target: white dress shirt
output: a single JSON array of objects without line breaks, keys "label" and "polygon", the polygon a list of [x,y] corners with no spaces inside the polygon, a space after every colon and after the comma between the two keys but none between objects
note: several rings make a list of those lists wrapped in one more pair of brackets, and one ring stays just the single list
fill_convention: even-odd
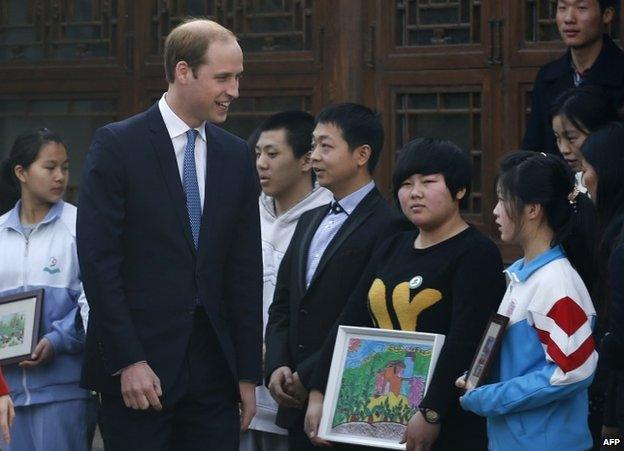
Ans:
[{"label": "white dress shirt", "polygon": [[[191,128],[178,116],[175,113],[166,102],[166,92],[159,101],[158,106],[173,145],[181,182],[183,181],[184,154],[187,142],[186,132]],[[195,144],[195,161],[200,200],[201,207],[203,211],[205,193],[206,159],[207,150],[206,141],[205,121],[199,127],[195,128],[198,132]]]}]

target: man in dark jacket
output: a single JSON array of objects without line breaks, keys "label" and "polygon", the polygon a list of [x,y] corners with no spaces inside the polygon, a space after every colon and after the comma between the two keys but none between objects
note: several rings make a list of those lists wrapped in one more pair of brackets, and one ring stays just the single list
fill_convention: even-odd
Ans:
[{"label": "man in dark jacket", "polygon": [[538,73],[532,93],[532,111],[522,144],[523,149],[539,151],[558,154],[551,123],[550,110],[553,101],[562,93],[568,89],[582,85],[596,85],[603,88],[618,110],[624,102],[624,52],[604,33],[607,26],[613,19],[615,14],[615,0],[559,0],[557,4],[556,22],[561,36],[568,49],[564,56],[543,66]]},{"label": "man in dark jacket", "polygon": [[[383,199],[372,180],[372,172],[379,158],[383,142],[383,130],[378,117],[366,107],[354,104],[341,104],[328,107],[319,114],[313,136],[312,165],[320,185],[330,190],[335,198],[332,203],[306,212],[301,217],[279,269],[273,302],[270,308],[266,336],[266,351],[265,368],[269,391],[279,405],[276,423],[288,430],[290,451],[306,451],[315,449],[303,431],[303,423],[308,393],[306,387],[318,358],[319,351],[369,260],[375,243],[392,232],[395,226],[399,226],[400,217]],[[335,445],[343,451],[347,446]]]}]

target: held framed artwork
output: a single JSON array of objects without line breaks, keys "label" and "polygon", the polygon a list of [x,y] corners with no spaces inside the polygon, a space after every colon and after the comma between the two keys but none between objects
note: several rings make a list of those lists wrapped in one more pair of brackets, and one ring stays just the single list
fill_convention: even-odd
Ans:
[{"label": "held framed artwork", "polygon": [[330,441],[400,450],[405,448],[405,444],[399,444],[409,420],[416,412],[431,379],[435,365],[444,341],[444,335],[346,326],[339,326],[325,397],[321,422],[319,426],[319,437]]},{"label": "held framed artwork", "polygon": [[483,384],[491,363],[497,352],[509,319],[508,317],[495,312],[491,317],[484,332],[466,377],[466,387],[475,388]]},{"label": "held framed artwork", "polygon": [[39,329],[44,292],[43,288],[36,290],[19,293],[4,297],[0,297],[0,365],[5,365],[29,359],[38,342]]}]

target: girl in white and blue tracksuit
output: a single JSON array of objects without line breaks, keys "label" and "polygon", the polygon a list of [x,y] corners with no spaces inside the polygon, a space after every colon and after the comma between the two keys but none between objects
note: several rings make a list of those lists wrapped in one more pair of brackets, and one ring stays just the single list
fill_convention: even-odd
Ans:
[{"label": "girl in white and blue tracksuit", "polygon": [[[592,381],[598,358],[592,334],[595,312],[585,281],[593,280],[591,264],[594,232],[591,228],[593,211],[589,199],[574,189],[574,177],[563,161],[555,156],[529,152],[516,152],[503,160],[497,188],[499,200],[494,212],[504,242],[516,244],[523,248],[525,256],[506,269],[509,284],[498,311],[510,319],[487,384],[469,391],[459,399],[463,408],[486,417],[490,451],[521,451],[588,450],[593,446],[588,424],[588,388]],[[457,385],[465,388],[465,383],[460,377]]]},{"label": "girl in white and blue tracksuit", "polygon": [[88,391],[79,387],[85,334],[81,311],[86,314],[86,304],[80,280],[75,241],[76,207],[61,200],[67,181],[67,153],[60,139],[51,130],[41,129],[28,132],[17,138],[8,159],[3,163],[1,176],[3,201],[11,194],[11,187],[19,189],[19,199],[14,207],[0,217],[0,297],[40,288],[44,288],[44,294],[38,344],[30,360],[3,367],[16,409],[16,417],[11,430],[11,443],[4,449],[29,451],[48,450],[81,451],[90,449],[90,440],[94,425],[94,407]]}]

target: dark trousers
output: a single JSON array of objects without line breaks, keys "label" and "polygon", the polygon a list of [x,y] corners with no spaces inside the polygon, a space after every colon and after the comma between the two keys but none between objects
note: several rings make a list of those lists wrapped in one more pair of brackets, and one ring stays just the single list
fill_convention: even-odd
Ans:
[{"label": "dark trousers", "polygon": [[144,411],[130,409],[124,406],[122,396],[102,394],[101,416],[103,440],[107,451],[137,450],[158,451],[238,451],[239,443],[239,412],[235,390],[236,386],[204,310],[198,307],[195,312],[194,324],[184,365],[171,393],[167,393],[163,403],[163,410],[159,412],[152,409]]}]

